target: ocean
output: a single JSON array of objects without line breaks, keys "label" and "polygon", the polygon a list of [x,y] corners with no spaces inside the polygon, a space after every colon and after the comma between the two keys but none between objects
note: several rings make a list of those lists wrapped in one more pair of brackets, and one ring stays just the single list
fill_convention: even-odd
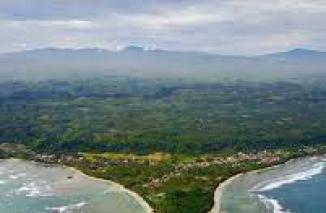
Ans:
[{"label": "ocean", "polygon": [[145,213],[146,211],[136,198],[115,185],[93,179],[79,173],[71,169],[58,166],[47,166],[43,164],[18,160],[2,160],[0,163],[0,212],[3,213],[95,213]]},{"label": "ocean", "polygon": [[326,157],[310,157],[308,158],[291,161],[283,165],[263,170],[258,172],[250,173],[240,176],[223,188],[221,199],[221,213],[326,213]]}]

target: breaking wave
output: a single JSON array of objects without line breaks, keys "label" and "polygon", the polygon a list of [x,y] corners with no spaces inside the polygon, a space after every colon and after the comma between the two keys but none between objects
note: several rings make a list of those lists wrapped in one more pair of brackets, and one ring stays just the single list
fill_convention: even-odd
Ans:
[{"label": "breaking wave", "polygon": [[257,192],[261,192],[268,191],[278,188],[284,185],[293,183],[298,181],[302,181],[311,179],[314,176],[322,173],[325,165],[325,162],[318,162],[312,166],[312,168],[305,171],[301,171],[293,174],[286,175],[280,179],[278,179],[272,182],[265,184],[267,183],[260,184],[254,187],[251,191]]},{"label": "breaking wave", "polygon": [[83,207],[88,204],[85,202],[81,202],[79,203],[65,206],[55,207],[47,207],[46,209],[51,211],[51,213],[72,213],[83,208]]},{"label": "breaking wave", "polygon": [[279,201],[278,201],[274,199],[269,198],[263,195],[257,195],[260,201],[269,209],[273,209],[273,213],[293,213],[289,210],[285,210],[280,204]]},{"label": "breaking wave", "polygon": [[268,209],[274,210],[273,211],[273,213],[291,213],[291,211],[283,208],[277,199],[273,199],[261,194],[261,193],[273,190],[281,187],[288,184],[294,183],[298,181],[303,181],[311,179],[311,178],[322,173],[325,167],[325,161],[324,161],[313,164],[313,165],[308,169],[304,171],[298,171],[291,174],[289,174],[285,175],[280,178],[277,178],[269,180],[269,181],[258,184],[249,191],[253,192],[266,207]]},{"label": "breaking wave", "polygon": [[36,183],[32,182],[31,183],[25,184],[21,187],[16,190],[16,194],[25,194],[25,196],[30,197],[44,197],[51,196],[53,195],[51,187],[48,185],[42,186],[38,186]]},{"label": "breaking wave", "polygon": [[15,180],[19,178],[22,178],[27,176],[27,174],[25,173],[19,173],[17,174],[13,174],[9,175],[9,178]]}]

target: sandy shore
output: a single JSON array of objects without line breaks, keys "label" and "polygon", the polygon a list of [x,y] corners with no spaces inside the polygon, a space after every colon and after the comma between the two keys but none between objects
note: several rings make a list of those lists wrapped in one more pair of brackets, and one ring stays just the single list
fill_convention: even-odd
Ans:
[{"label": "sandy shore", "polygon": [[213,208],[208,212],[210,213],[220,213],[220,209],[221,201],[222,194],[225,187],[232,183],[232,181],[244,174],[242,173],[233,176],[220,184],[217,188],[214,193],[214,204]]},{"label": "sandy shore", "polygon": [[[142,206],[147,213],[151,213],[155,212],[153,210],[145,200],[138,194],[137,193],[126,188],[122,185],[120,184],[109,180],[98,178],[91,176],[88,175],[77,169],[73,167],[69,167],[64,165],[58,164],[56,164],[56,166],[60,166],[67,169],[71,170],[73,173],[77,173],[78,175],[83,176],[89,179],[96,181],[100,181],[113,186],[117,188],[117,189],[129,194],[130,195]],[[26,161],[26,160],[15,158],[6,159],[6,160],[21,161]],[[31,160],[31,161],[28,162],[33,162],[39,164],[47,165],[49,164],[37,162]]]},{"label": "sandy shore", "polygon": [[287,161],[283,163],[260,169],[254,170],[244,173],[240,173],[236,175],[231,177],[220,184],[216,189],[214,193],[214,204],[213,208],[207,213],[220,213],[221,201],[222,194],[225,187],[232,183],[234,180],[243,175],[248,174],[263,172],[271,169],[276,168],[282,165],[290,163],[296,160],[301,159],[299,158],[297,159],[290,159]]},{"label": "sandy shore", "polygon": [[[260,169],[244,173],[240,173],[236,175],[231,177],[220,184],[216,189],[214,193],[214,204],[213,208],[207,213],[220,213],[221,201],[222,194],[224,189],[236,179],[243,175],[248,174],[254,173],[263,172],[270,169],[278,167],[283,164],[280,164]],[[287,161],[286,163],[288,163]]]},{"label": "sandy shore", "polygon": [[122,185],[120,184],[109,180],[98,178],[91,176],[88,175],[77,169],[73,167],[68,167],[64,166],[64,167],[69,169],[76,173],[78,173],[78,175],[84,176],[88,178],[96,181],[100,181],[114,186],[115,187],[120,190],[127,193],[137,200],[138,203],[144,208],[146,212],[151,213],[155,212],[153,210],[145,200],[138,194],[137,193],[126,188]]}]

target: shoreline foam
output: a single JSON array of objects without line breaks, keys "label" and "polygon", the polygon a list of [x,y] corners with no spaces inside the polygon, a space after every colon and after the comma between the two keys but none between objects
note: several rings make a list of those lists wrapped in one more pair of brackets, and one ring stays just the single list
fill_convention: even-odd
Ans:
[{"label": "shoreline foam", "polygon": [[208,212],[211,213],[219,213],[220,211],[221,203],[221,199],[223,191],[225,188],[226,187],[234,181],[234,180],[243,175],[243,173],[238,173],[240,174],[235,175],[224,181],[217,187],[214,193],[214,204],[213,208]]},{"label": "shoreline foam", "polygon": [[260,201],[268,208],[270,204],[272,206],[273,210],[274,213],[292,213],[291,211],[287,210],[284,209],[281,205],[278,200],[266,197],[266,196],[258,194],[259,195],[257,195]]},{"label": "shoreline foam", "polygon": [[236,179],[246,174],[251,174],[263,172],[267,170],[268,170],[279,167],[279,166],[287,164],[292,162],[295,160],[299,160],[297,159],[290,159],[285,162],[280,163],[275,165],[260,169],[253,170],[248,172],[240,173],[233,176],[232,176],[224,181],[215,189],[214,196],[214,204],[212,208],[208,213],[220,213],[221,201],[222,196],[224,188],[230,184]]},{"label": "shoreline foam", "polygon": [[286,209],[281,205],[277,199],[270,198],[264,195],[258,193],[268,191],[279,188],[285,185],[294,183],[300,181],[305,181],[310,179],[317,175],[321,174],[323,171],[325,167],[325,162],[324,161],[320,162],[314,163],[310,169],[303,171],[299,171],[286,175],[283,177],[279,179],[273,181],[264,186],[258,187],[260,185],[253,187],[257,189],[252,190],[258,197],[261,202],[265,204],[267,208],[269,204],[273,206],[273,212],[276,213],[291,213],[291,211]]},{"label": "shoreline foam", "polygon": [[144,208],[147,213],[152,213],[154,212],[152,208],[150,206],[140,195],[135,192],[128,189],[122,185],[118,183],[114,182],[110,180],[103,179],[91,176],[86,174],[74,167],[70,167],[64,166],[64,167],[69,169],[76,173],[80,174],[78,175],[84,176],[92,180],[97,181],[103,182],[111,185],[130,195]]},{"label": "shoreline foam", "polygon": [[268,191],[281,187],[284,185],[294,183],[298,181],[303,181],[311,179],[314,176],[322,173],[324,168],[325,164],[324,162],[319,162],[312,165],[312,168],[305,171],[298,171],[298,172],[286,175],[269,183],[263,183],[261,184],[265,186],[261,186],[259,185],[254,187],[251,191],[257,192],[261,192]]},{"label": "shoreline foam", "polygon": [[[73,172],[79,174],[77,175],[83,176],[89,179],[94,181],[98,181],[111,185],[116,188],[128,194],[134,198],[142,207],[147,213],[152,213],[154,212],[152,208],[150,206],[140,195],[135,192],[128,189],[122,185],[118,183],[114,182],[110,180],[103,179],[91,176],[84,173],[80,170],[74,167],[70,167],[65,165],[60,164],[56,164],[56,166],[62,167],[70,170]],[[26,161],[36,163],[38,164],[47,166],[49,164],[37,162],[32,160],[27,160],[16,158],[10,158],[4,160],[24,161]]]},{"label": "shoreline foam", "polygon": [[284,164],[290,163],[290,162],[294,160],[292,158],[284,163],[279,164],[264,168],[260,169],[253,170],[248,172],[240,173],[233,176],[232,176],[221,183],[220,184],[215,190],[214,195],[214,204],[212,208],[208,213],[220,213],[221,201],[222,195],[225,188],[226,187],[232,183],[233,181],[242,176],[246,174],[252,174],[262,172],[269,169],[276,168]]},{"label": "shoreline foam", "polygon": [[[310,156],[312,157],[306,156],[308,157],[290,159],[285,162],[279,164],[264,168],[251,171],[243,173],[240,173],[231,177],[220,184],[216,189],[214,193],[214,204],[213,208],[207,213],[220,213],[221,204],[221,200],[224,189],[235,180],[241,176],[249,174],[255,174],[263,172],[280,167],[280,166],[289,164],[295,161],[298,161],[303,159],[310,158],[312,159],[318,157],[316,156]],[[321,162],[313,164],[314,168],[310,169],[312,173],[306,173],[305,177],[301,176],[300,179],[296,179],[295,181],[287,182],[279,186],[279,187],[285,184],[289,184],[297,181],[310,179],[312,176],[317,175],[321,173],[325,167],[325,164],[326,160]],[[261,201],[261,202],[265,203],[263,200],[270,202],[273,206],[274,210],[275,213],[292,213],[288,210],[284,210],[282,206],[279,204],[278,200],[272,199],[260,194],[256,194]],[[325,157],[325,154],[321,156]],[[302,174],[306,172],[301,172]],[[259,192],[258,190],[255,192]]]}]

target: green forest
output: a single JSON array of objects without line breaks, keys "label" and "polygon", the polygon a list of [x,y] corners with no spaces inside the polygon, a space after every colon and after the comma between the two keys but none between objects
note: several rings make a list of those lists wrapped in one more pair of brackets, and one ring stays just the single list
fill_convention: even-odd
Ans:
[{"label": "green forest", "polygon": [[53,153],[62,151],[69,152],[116,152],[145,154],[157,152],[192,154],[250,151],[258,151],[268,149],[296,147],[319,144],[325,142],[326,100],[326,87],[321,84],[299,84],[282,82],[266,83],[240,82],[218,83],[196,83],[192,82],[112,77],[98,79],[67,81],[22,82],[12,82],[0,84],[0,142],[24,144],[36,151]]},{"label": "green forest", "polygon": [[224,180],[236,174],[266,167],[284,162],[289,159],[313,153],[324,153],[326,143],[326,86],[321,82],[296,83],[292,82],[253,82],[241,81],[205,82],[181,80],[132,78],[116,76],[112,77],[77,80],[53,80],[34,82],[6,82],[0,84],[0,158],[15,157],[26,158],[47,163],[59,163],[77,168],[89,175],[118,182],[141,195],[158,213],[205,213],[212,207],[214,190]]}]

